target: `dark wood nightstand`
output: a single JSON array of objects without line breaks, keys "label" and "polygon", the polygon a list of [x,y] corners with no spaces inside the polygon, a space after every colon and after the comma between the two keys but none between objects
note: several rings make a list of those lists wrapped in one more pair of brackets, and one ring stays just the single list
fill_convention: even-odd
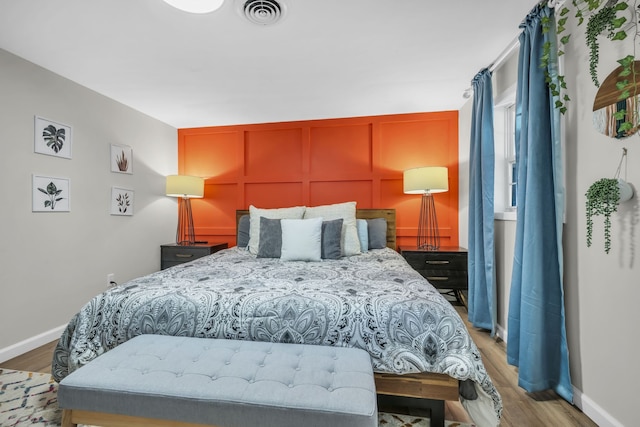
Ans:
[{"label": "dark wood nightstand", "polygon": [[220,250],[228,248],[228,243],[211,243],[188,245],[178,245],[174,243],[161,245],[161,269],[163,270],[170,267],[194,260],[214,253]]},{"label": "dark wood nightstand", "polygon": [[468,291],[468,253],[465,248],[457,247],[442,247],[436,251],[430,251],[416,248],[415,246],[401,246],[399,250],[401,254],[411,266],[430,282],[435,287],[445,294],[450,294],[454,295],[457,301],[467,307],[466,297],[464,292]]}]

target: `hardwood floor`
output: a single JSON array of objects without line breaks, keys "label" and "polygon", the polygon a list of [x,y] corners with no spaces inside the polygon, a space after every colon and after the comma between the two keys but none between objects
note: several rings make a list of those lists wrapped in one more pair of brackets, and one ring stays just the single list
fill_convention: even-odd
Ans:
[{"label": "hardwood floor", "polygon": [[[474,341],[481,352],[484,364],[503,400],[503,411],[501,421],[501,427],[536,427],[540,426],[585,427],[599,427],[589,418],[576,407],[567,402],[552,391],[532,394],[525,391],[517,385],[517,368],[506,364],[506,346],[504,342],[491,337],[488,331],[480,330],[473,327],[467,322],[467,313],[464,307],[456,306],[458,311],[467,324],[468,329]],[[459,402],[447,402],[445,416],[447,420],[463,421],[470,422],[466,413]]]},{"label": "hardwood floor", "polygon": [[[501,427],[528,427],[551,426],[574,427],[596,427],[598,426],[579,410],[552,392],[529,394],[517,386],[517,369],[506,364],[506,351],[504,343],[491,338],[488,332],[476,329],[467,324],[470,333],[482,353],[483,361],[488,372],[502,397],[504,406],[501,423]],[[8,361],[0,363],[0,367],[8,369],[32,371],[49,373],[51,369],[51,358],[56,343],[52,342]],[[447,402],[445,416],[447,420],[463,422],[472,422],[459,402]],[[456,306],[463,319],[467,319],[466,310],[461,306]]]}]

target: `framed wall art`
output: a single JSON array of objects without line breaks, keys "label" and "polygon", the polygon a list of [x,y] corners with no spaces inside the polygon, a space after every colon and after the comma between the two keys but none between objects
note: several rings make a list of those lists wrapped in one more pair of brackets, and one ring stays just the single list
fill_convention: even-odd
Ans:
[{"label": "framed wall art", "polygon": [[133,216],[134,204],[134,191],[132,190],[113,186],[111,194],[111,215],[129,216]]},{"label": "framed wall art", "polygon": [[32,192],[32,212],[70,212],[70,180],[66,178],[61,178],[37,175],[33,175]]},{"label": "framed wall art", "polygon": [[37,116],[35,116],[34,141],[34,151],[37,153],[70,159],[72,158],[72,127],[68,125],[63,124]]},{"label": "framed wall art", "polygon": [[111,171],[114,172],[121,173],[132,174],[132,148],[128,146],[122,145],[111,144],[110,153]]}]

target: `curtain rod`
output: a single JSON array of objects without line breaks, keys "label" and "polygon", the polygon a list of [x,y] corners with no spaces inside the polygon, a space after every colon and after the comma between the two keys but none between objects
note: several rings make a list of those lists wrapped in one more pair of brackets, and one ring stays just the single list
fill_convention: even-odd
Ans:
[{"label": "curtain rod", "polygon": [[[519,45],[519,35],[514,38],[500,54],[487,68],[491,72],[495,71],[506,59]],[[470,98],[473,92],[473,87],[471,86],[465,90],[462,97],[466,99]]]},{"label": "curtain rod", "polygon": [[[519,45],[519,35],[514,38],[500,54],[487,68],[491,72],[495,71],[506,59]],[[562,6],[567,0],[549,0],[545,3],[551,8],[557,8]],[[463,96],[465,99],[470,97],[473,91],[473,87],[469,87],[464,91]],[[544,2],[540,3],[544,5]]]},{"label": "curtain rod", "polygon": [[519,35],[514,38],[500,54],[493,63],[490,64],[488,68],[491,73],[496,70],[506,59],[519,45]]}]

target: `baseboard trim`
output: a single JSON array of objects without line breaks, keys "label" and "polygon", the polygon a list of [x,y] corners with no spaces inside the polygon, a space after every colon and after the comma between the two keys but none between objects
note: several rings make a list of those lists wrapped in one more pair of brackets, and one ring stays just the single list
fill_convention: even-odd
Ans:
[{"label": "baseboard trim", "polygon": [[625,427],[622,423],[617,420],[591,399],[574,386],[574,404],[586,415],[600,427]]},{"label": "baseboard trim", "polygon": [[0,349],[0,363],[4,362],[46,344],[59,338],[67,326],[66,324],[60,326],[40,334],[17,343],[5,348]]},{"label": "baseboard trim", "polygon": [[507,329],[498,324],[496,327],[496,336],[502,340],[506,345],[507,339]]}]

